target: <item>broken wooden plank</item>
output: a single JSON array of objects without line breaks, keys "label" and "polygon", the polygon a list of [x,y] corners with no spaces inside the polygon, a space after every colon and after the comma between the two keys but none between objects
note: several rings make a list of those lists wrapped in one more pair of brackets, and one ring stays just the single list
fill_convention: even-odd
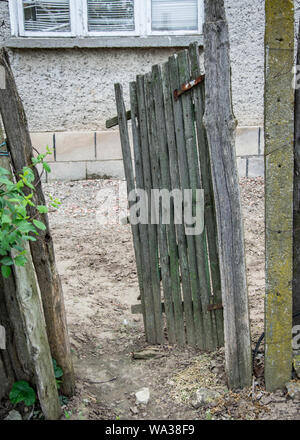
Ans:
[{"label": "broken wooden plank", "polygon": [[206,101],[204,121],[207,133],[211,161],[218,233],[222,296],[224,308],[225,336],[225,361],[229,387],[234,388],[250,386],[252,382],[252,368],[249,314],[246,275],[244,240],[239,183],[236,160],[235,145],[235,134],[236,122],[232,109],[230,56],[229,51],[229,34],[225,14],[224,0],[205,0],[205,20],[203,32],[204,36],[205,86]]},{"label": "broken wooden plank", "polygon": [[[118,116],[116,116],[106,121],[106,128],[108,129],[116,126],[120,123],[118,121]],[[131,112],[130,110],[126,112],[126,118],[127,120],[131,120]]]}]

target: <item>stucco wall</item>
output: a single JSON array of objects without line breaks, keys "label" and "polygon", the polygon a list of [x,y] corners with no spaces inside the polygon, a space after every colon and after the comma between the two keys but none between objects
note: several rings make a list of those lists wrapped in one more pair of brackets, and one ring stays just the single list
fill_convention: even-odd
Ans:
[{"label": "stucco wall", "polygon": [[[10,52],[12,64],[19,90],[25,106],[31,131],[88,130],[102,130],[105,126],[105,120],[115,114],[113,82],[122,82],[127,96],[128,82],[134,79],[136,74],[148,71],[153,64],[162,62],[177,49],[161,49],[46,49],[32,50],[16,49]],[[261,125],[263,121],[263,76],[264,54],[263,44],[264,22],[264,0],[226,0],[231,42],[232,80],[234,111],[240,125]],[[9,35],[8,4],[0,1],[0,45],[4,38]],[[5,24],[1,26],[3,19]]]}]

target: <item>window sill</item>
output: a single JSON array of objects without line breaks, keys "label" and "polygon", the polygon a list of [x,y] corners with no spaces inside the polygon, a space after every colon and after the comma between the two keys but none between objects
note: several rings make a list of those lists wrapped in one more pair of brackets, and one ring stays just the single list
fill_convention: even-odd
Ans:
[{"label": "window sill", "polygon": [[203,36],[198,34],[194,35],[178,36],[168,36],[164,35],[158,36],[136,37],[137,36],[107,37],[105,36],[80,38],[76,37],[62,37],[58,38],[54,37],[11,37],[4,42],[4,45],[9,48],[28,49],[40,49],[63,48],[145,48],[168,47],[187,47],[191,42],[198,41],[199,45],[203,46]]}]

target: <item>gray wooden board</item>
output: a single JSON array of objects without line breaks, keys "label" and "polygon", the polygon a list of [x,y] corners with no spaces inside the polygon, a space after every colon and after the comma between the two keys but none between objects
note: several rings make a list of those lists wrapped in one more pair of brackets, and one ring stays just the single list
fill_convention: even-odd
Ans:
[{"label": "gray wooden board", "polygon": [[[149,204],[150,213],[149,232],[149,239],[151,266],[153,285],[152,283],[153,290],[154,310],[157,336],[158,342],[163,342],[163,328],[161,304],[161,295],[159,271],[159,259],[158,250],[159,242],[166,240],[165,227],[160,224],[157,225],[153,223],[151,202]],[[157,136],[155,124],[155,116],[152,83],[152,76],[150,72],[144,76],[144,83],[145,101],[147,116],[148,140],[150,162],[152,183],[152,189],[160,189],[160,166],[157,154],[156,146],[157,144]],[[168,262],[165,254],[161,262],[162,270],[162,274],[165,279]],[[150,200],[152,198],[150,193]]]},{"label": "gray wooden board", "polygon": [[[222,303],[220,272],[217,237],[217,228],[215,214],[214,199],[211,172],[211,168],[209,152],[205,128],[203,122],[205,99],[205,83],[202,83],[193,89],[194,106],[197,135],[202,186],[204,190],[205,204],[205,210],[204,214],[207,237],[209,257],[209,264],[213,290],[213,297],[212,299],[214,303]],[[193,78],[198,78],[201,74],[199,55],[199,47],[197,42],[190,44],[189,51],[191,74]],[[223,310],[217,310],[212,313],[214,314],[219,347],[224,345],[224,333]]]},{"label": "gray wooden board", "polygon": [[[122,150],[125,175],[127,184],[127,192],[129,196],[131,191],[135,190],[135,184],[130,145],[127,121],[122,88],[121,84],[115,84],[115,91],[119,125]],[[146,301],[146,306],[148,305],[147,301],[149,300],[149,312],[147,312],[147,316],[145,324],[147,340],[151,343],[157,342],[155,333],[154,318],[152,315],[152,306],[151,295],[150,299],[147,294],[143,298],[143,302]],[[141,274],[142,268],[142,259],[140,251],[140,242],[139,229],[138,225],[131,224],[137,264],[140,268],[139,271]],[[133,202],[129,202],[129,206],[130,208]]]},{"label": "gray wooden board", "polygon": [[[207,272],[204,233],[194,236],[198,272],[199,290],[195,294],[193,298],[194,312],[194,317],[195,325],[198,331],[198,336],[202,332],[200,339],[204,341],[204,348],[208,350],[214,350],[217,346],[216,334],[213,330],[212,314],[207,311],[207,306],[211,301],[211,292],[210,279]],[[194,120],[194,110],[193,106],[192,93],[189,92],[182,95],[179,99],[182,105],[182,110],[186,143],[187,158],[191,189],[200,189],[201,185],[200,176],[196,134]],[[178,62],[179,80],[181,84],[191,81],[190,67],[188,55],[188,51],[185,50],[178,53]]]}]

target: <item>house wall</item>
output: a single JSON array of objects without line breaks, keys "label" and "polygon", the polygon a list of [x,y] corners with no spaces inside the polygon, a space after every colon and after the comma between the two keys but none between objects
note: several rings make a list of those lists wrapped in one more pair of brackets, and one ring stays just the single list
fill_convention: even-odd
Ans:
[{"label": "house wall", "polygon": [[[141,49],[38,49],[31,50],[21,49],[11,51],[11,60],[19,90],[27,112],[31,131],[90,130],[105,130],[105,120],[115,113],[113,82],[121,81],[127,93],[128,82],[134,80],[136,74],[147,72],[152,65],[163,61],[177,49],[171,48]],[[234,111],[240,125],[261,125],[263,121],[263,48],[264,8],[262,0],[226,0],[231,42],[232,80]],[[4,26],[0,27],[0,43],[10,34],[9,27],[8,6],[7,2],[0,2],[0,25],[4,20]]]},{"label": "house wall", "polygon": [[[114,82],[121,82],[124,86],[125,98],[128,102],[128,83],[135,79],[135,74],[148,72],[152,65],[166,60],[168,56],[176,52],[177,48],[124,48],[60,49],[10,49],[11,62],[20,94],[23,100],[31,132],[37,133],[34,139],[43,139],[42,132],[47,132],[52,140],[54,132],[70,132],[70,142],[64,141],[60,156],[69,157],[63,153],[69,151],[74,139],[75,133],[84,131],[89,138],[98,139],[99,144],[94,144],[94,151],[101,150],[107,160],[111,160],[105,149],[112,150],[112,159],[120,155],[120,147],[115,145],[117,141],[117,131],[111,145],[105,139],[105,121],[116,114],[114,98]],[[238,155],[241,159],[242,169],[247,171],[249,167],[248,158],[260,156],[263,151],[262,132],[258,127],[263,126],[264,46],[264,0],[225,0],[231,41],[232,81],[234,112],[240,127],[249,126],[254,127],[251,135],[252,143],[249,143],[249,134],[239,139]],[[0,2],[0,46],[10,36],[8,6],[7,2]],[[262,158],[260,157],[260,169],[262,169]],[[88,149],[84,140],[83,148]],[[89,153],[85,159],[89,160]]]}]

